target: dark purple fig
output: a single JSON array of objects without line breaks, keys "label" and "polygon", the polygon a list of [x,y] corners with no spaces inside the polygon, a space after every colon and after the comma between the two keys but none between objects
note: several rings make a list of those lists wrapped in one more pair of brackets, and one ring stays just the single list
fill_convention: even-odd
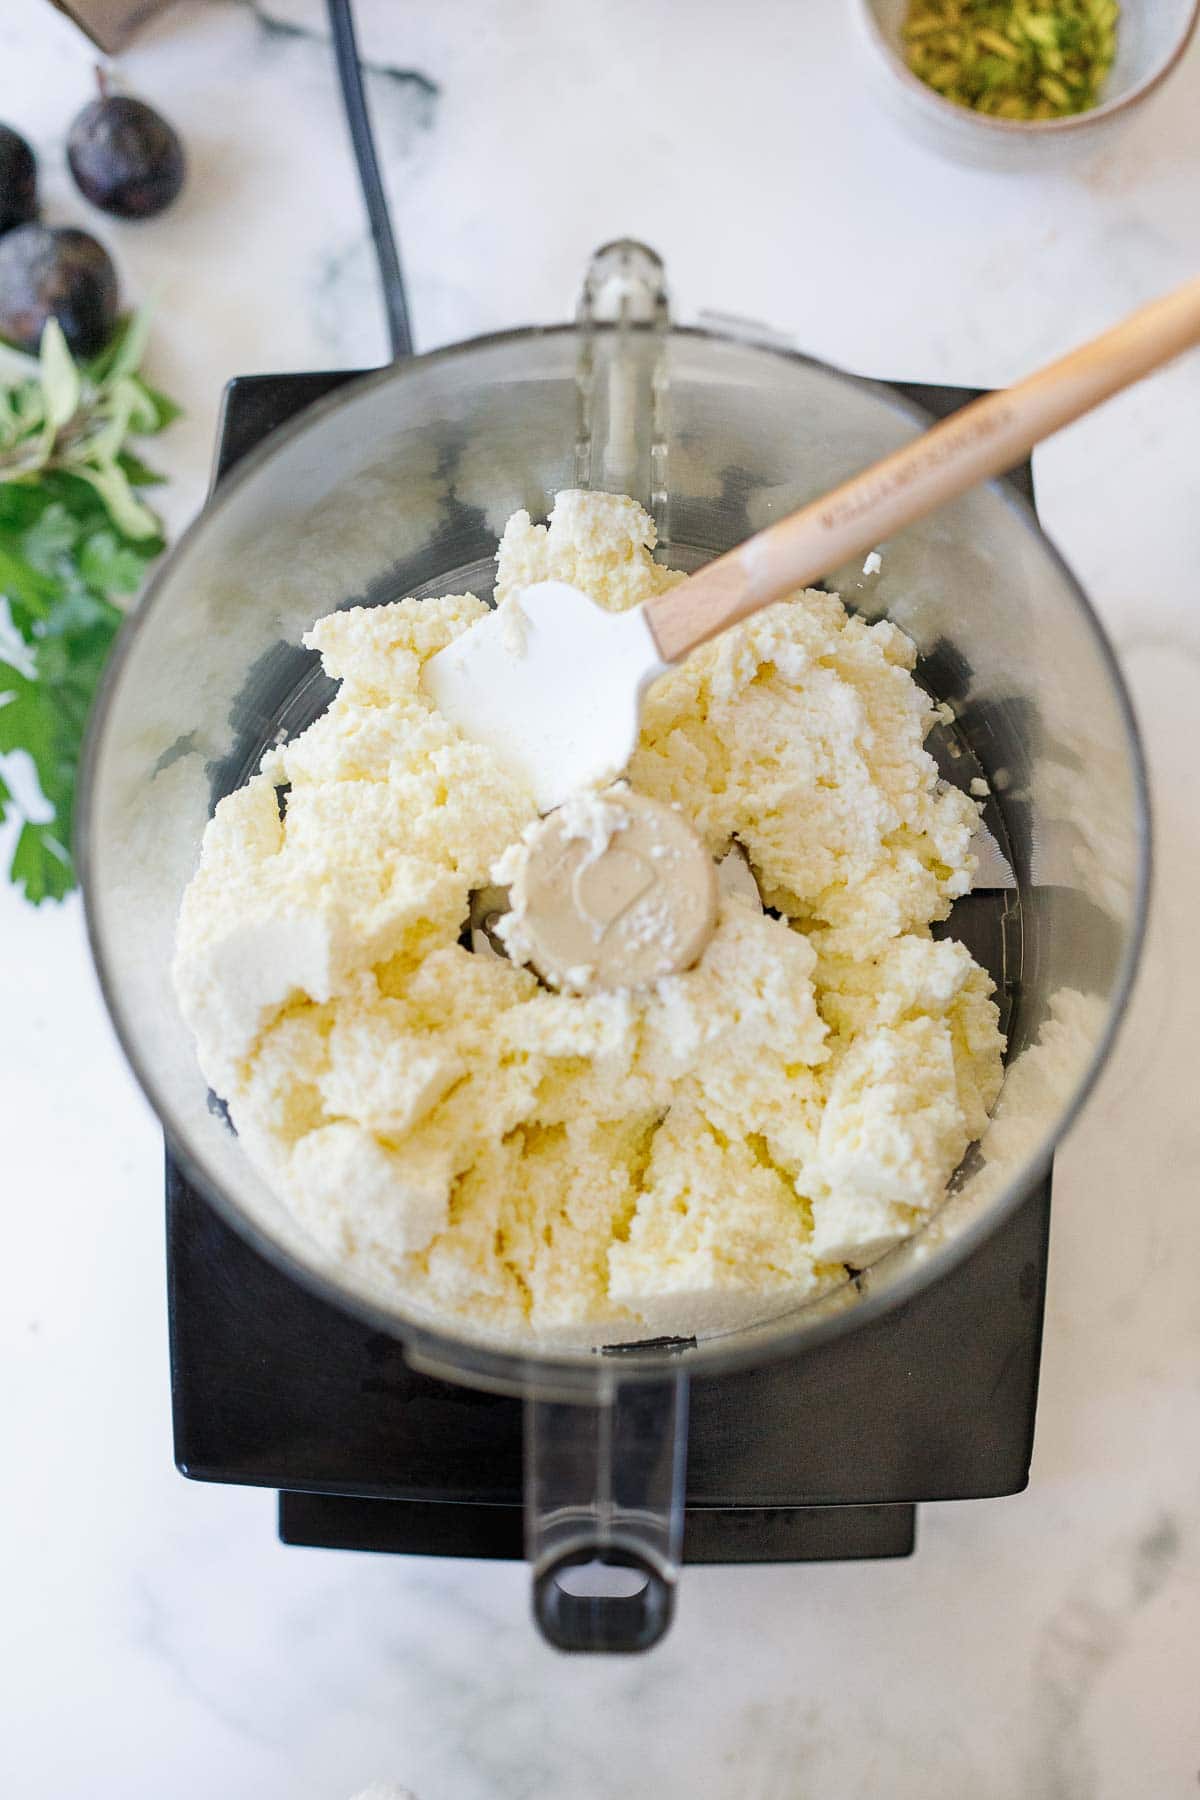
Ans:
[{"label": "dark purple fig", "polygon": [[101,209],[124,219],[148,218],[164,210],[177,196],[184,181],[185,159],[180,139],[170,124],[145,102],[124,96],[105,94],[85,107],[72,124],[67,143],[67,160],[74,179],[84,197]]},{"label": "dark purple fig", "polygon": [[7,126],[0,125],[0,234],[32,221],[37,218],[37,166],[33,151],[23,137]]},{"label": "dark purple fig", "polygon": [[98,352],[113,334],[118,317],[118,284],[115,268],[105,249],[90,235],[77,229],[25,224],[0,237],[0,336],[28,351],[37,352],[46,320],[56,317],[73,352],[85,358]]}]

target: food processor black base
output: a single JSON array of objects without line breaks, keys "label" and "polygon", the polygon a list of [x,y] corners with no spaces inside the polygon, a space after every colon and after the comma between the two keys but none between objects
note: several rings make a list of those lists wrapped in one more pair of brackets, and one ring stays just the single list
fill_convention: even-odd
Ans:
[{"label": "food processor black base", "polygon": [[[1032,1448],[1048,1247],[1050,1177],[957,1269],[901,1307],[794,1360],[692,1383],[684,1561],[720,1563],[857,1559],[908,1555],[913,1550],[917,1502],[1005,1495],[1025,1487]],[[267,1263],[232,1230],[186,1180],[167,1151],[167,1232],[174,1429],[177,1466],[190,1478],[278,1488],[280,1537],[290,1544],[511,1559],[522,1556],[522,1407],[515,1399],[441,1382],[408,1367],[400,1343],[331,1308]],[[227,389],[216,467],[217,479],[268,432],[352,375],[329,373],[241,378]],[[930,412],[949,412],[972,396],[960,390],[901,388]],[[1016,479],[1031,497],[1027,468]]]},{"label": "food processor black base", "polygon": [[[684,1561],[755,1562],[899,1556],[913,1549],[916,1502],[1001,1495],[1025,1486],[1032,1446],[1049,1225],[1048,1181],[959,1270],[884,1317],[792,1361],[692,1383]],[[168,1246],[175,1443],[178,1466],[189,1477],[280,1489],[280,1536],[292,1543],[425,1554],[521,1557],[522,1407],[515,1399],[442,1382],[410,1369],[399,1343],[319,1301],[270,1265],[229,1228],[168,1160]]]}]

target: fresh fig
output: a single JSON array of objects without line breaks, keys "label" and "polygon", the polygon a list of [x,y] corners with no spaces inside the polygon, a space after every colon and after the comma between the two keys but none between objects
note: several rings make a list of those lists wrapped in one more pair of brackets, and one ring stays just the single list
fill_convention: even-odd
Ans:
[{"label": "fresh fig", "polygon": [[38,210],[37,199],[37,166],[33,151],[21,135],[5,125],[0,125],[0,234],[36,219]]},{"label": "fresh fig", "polygon": [[77,229],[25,224],[0,237],[0,336],[26,350],[36,353],[47,319],[56,317],[73,352],[84,357],[97,353],[111,337],[118,318],[118,283],[115,268],[107,252],[91,235]]},{"label": "fresh fig", "polygon": [[184,182],[185,160],[182,144],[175,130],[159,113],[142,101],[122,95],[103,94],[84,108],[72,124],[67,142],[67,159],[73,177],[83,196],[100,209],[124,219],[144,219],[162,212],[177,196]]}]

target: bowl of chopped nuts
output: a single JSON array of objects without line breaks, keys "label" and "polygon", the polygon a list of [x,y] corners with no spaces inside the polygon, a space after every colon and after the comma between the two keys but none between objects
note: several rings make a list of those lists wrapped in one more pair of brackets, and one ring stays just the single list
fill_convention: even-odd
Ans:
[{"label": "bowl of chopped nuts", "polygon": [[854,7],[879,90],[894,114],[931,146],[957,158],[995,168],[1021,168],[1089,151],[1155,93],[1182,59],[1200,16],[1200,0],[1015,0],[854,0]]}]

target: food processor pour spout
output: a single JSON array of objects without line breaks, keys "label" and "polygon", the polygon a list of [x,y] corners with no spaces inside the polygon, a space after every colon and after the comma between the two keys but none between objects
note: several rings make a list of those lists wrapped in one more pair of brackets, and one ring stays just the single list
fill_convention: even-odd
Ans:
[{"label": "food processor pour spout", "polygon": [[667,361],[664,343],[670,320],[664,264],[655,251],[634,239],[621,239],[598,248],[588,264],[575,314],[579,343],[577,371],[578,417],[575,452],[575,478],[577,487],[631,495],[651,514],[661,538],[667,537]]},{"label": "food processor pour spout", "polygon": [[682,1372],[673,1379],[624,1383],[607,1372],[594,1404],[563,1403],[526,1396],[525,1411],[526,1551],[533,1572],[533,1612],[542,1634],[557,1648],[572,1651],[639,1651],[655,1645],[671,1625],[682,1544],[689,1383]]}]

